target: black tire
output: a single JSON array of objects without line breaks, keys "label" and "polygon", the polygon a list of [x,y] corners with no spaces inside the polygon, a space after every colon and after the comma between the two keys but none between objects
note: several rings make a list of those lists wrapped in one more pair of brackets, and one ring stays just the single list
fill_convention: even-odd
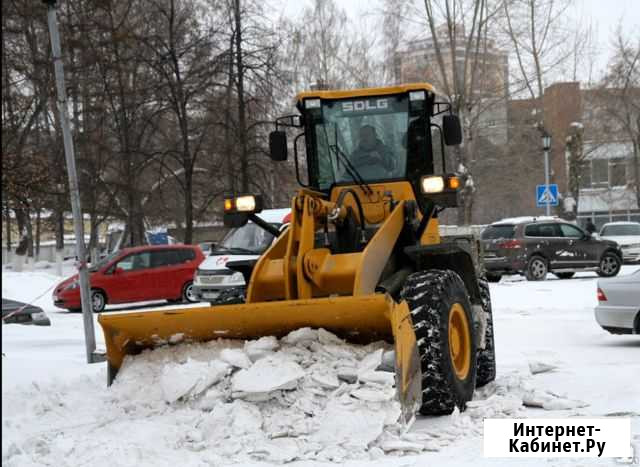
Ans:
[{"label": "black tire", "polygon": [[619,272],[622,265],[622,261],[620,257],[616,254],[610,251],[606,251],[602,256],[600,260],[599,267],[597,273],[600,277],[611,277],[616,276]]},{"label": "black tire", "polygon": [[197,296],[193,293],[193,283],[194,282],[190,281],[184,284],[182,291],[182,302],[187,303],[195,303],[199,302],[199,300]]},{"label": "black tire", "polygon": [[[458,274],[450,270],[429,270],[412,274],[407,278],[400,297],[406,301],[411,312],[421,364],[421,375],[422,401],[419,412],[424,415],[442,415],[452,413],[456,406],[462,411],[474,394],[476,373],[476,343],[470,304],[466,288]],[[461,324],[460,330],[467,330],[460,335],[467,343],[461,346],[465,349],[454,358],[452,354],[457,352],[450,346],[451,322],[452,317]],[[461,365],[461,361],[467,362]]]},{"label": "black tire", "polygon": [[91,292],[91,301],[92,311],[95,313],[99,313],[104,311],[106,304],[106,298],[105,293],[99,290],[93,289]]},{"label": "black tire", "polygon": [[568,279],[572,278],[575,274],[575,272],[554,272],[554,276],[555,275],[560,279]]},{"label": "black tire", "polygon": [[491,274],[487,273],[486,275],[486,279],[487,281],[492,283],[496,283],[500,281],[502,276],[501,274]]},{"label": "black tire", "polygon": [[545,280],[548,272],[548,265],[546,259],[538,255],[533,255],[529,260],[526,267],[525,274],[526,279],[530,281],[538,281]]},{"label": "black tire", "polygon": [[489,286],[485,280],[481,279],[478,283],[482,300],[482,305],[486,319],[485,344],[485,348],[478,350],[476,368],[476,387],[479,388],[496,379],[496,367],[493,322],[491,300]]}]

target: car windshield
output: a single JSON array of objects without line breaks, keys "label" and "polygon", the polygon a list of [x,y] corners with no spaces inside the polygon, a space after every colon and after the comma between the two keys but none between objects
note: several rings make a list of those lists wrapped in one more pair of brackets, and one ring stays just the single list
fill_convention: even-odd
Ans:
[{"label": "car windshield", "polygon": [[499,239],[503,239],[505,238],[509,239],[514,237],[515,229],[515,225],[491,225],[486,228],[481,234],[481,238],[485,240]]},{"label": "car windshield", "polygon": [[602,236],[640,236],[640,224],[621,224],[619,225],[608,225],[604,226],[600,234]]},{"label": "car windshield", "polygon": [[317,154],[318,174],[318,183],[321,190],[328,189],[333,183],[354,182],[354,173],[365,181],[400,178],[404,176],[406,171],[407,155],[406,133],[410,122],[408,97],[404,96],[349,100],[322,101],[321,116],[315,120],[313,129]]},{"label": "car windshield", "polygon": [[[216,246],[215,250],[210,254],[262,254],[273,240],[274,236],[254,223],[251,222],[240,228],[235,228],[229,231],[220,244]],[[278,229],[279,224],[272,224]]]},{"label": "car windshield", "polygon": [[101,269],[108,264],[117,257],[120,253],[120,251],[117,251],[112,253],[104,258],[98,261],[95,265],[91,265],[89,269],[90,272],[95,272]]}]

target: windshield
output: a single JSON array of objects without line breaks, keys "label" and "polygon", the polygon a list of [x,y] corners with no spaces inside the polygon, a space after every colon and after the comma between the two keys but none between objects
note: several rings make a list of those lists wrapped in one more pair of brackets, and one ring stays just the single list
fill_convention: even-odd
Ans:
[{"label": "windshield", "polygon": [[622,224],[620,225],[609,225],[604,227],[599,235],[606,236],[640,236],[640,224],[636,225],[632,224]]},{"label": "windshield", "polygon": [[482,232],[481,237],[482,239],[486,240],[510,238],[514,238],[515,229],[514,225],[493,225],[488,227]]},{"label": "windshield", "polygon": [[[238,254],[262,254],[272,242],[274,237],[271,234],[255,224],[251,222],[240,228],[235,228],[229,231],[220,244],[216,246],[215,250],[210,254],[227,254],[231,253]],[[279,224],[272,224],[278,229]]]},{"label": "windshield", "polygon": [[101,269],[113,260],[119,255],[120,251],[117,251],[112,253],[104,258],[98,261],[95,265],[91,265],[89,269],[90,272],[95,272]]},{"label": "windshield", "polygon": [[[409,108],[407,95],[348,100],[322,101],[321,114],[316,117],[313,127],[316,149],[318,169],[318,185],[321,190],[326,190],[334,183],[352,183],[354,179],[353,172],[365,181],[373,181],[405,177],[407,162],[407,129],[409,125]],[[355,170],[349,170],[345,157]]]}]

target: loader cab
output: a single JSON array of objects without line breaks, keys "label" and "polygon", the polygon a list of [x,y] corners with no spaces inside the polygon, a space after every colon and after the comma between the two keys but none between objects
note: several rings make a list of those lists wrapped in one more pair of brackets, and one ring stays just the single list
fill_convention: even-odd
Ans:
[{"label": "loader cab", "polygon": [[[401,86],[344,91],[311,91],[297,95],[297,107],[301,114],[298,125],[294,123],[293,117],[288,117],[288,123],[280,122],[281,126],[300,126],[304,131],[296,137],[293,145],[300,184],[329,195],[333,187],[367,183],[410,182],[415,192],[419,192],[419,185],[422,177],[445,171],[444,144],[459,144],[460,129],[457,117],[446,115],[441,126],[437,116],[451,109],[449,104],[436,102],[436,95],[431,85],[422,83]],[[287,158],[286,138],[283,132],[275,131],[271,138],[271,155],[274,160],[282,160]],[[298,150],[303,136],[307,161],[307,176],[305,181],[299,172],[302,166],[298,161]],[[441,162],[434,160],[434,155],[443,157]]]},{"label": "loader cab", "polygon": [[374,96],[361,96],[338,99],[325,99],[314,97],[305,97],[299,106],[304,114],[309,185],[324,192],[328,191],[335,185],[352,185],[359,175],[366,183],[407,180],[412,173],[433,174],[433,159],[431,147],[431,134],[427,129],[428,121],[426,109],[433,106],[433,94],[421,91],[421,101],[410,101],[408,93]]}]

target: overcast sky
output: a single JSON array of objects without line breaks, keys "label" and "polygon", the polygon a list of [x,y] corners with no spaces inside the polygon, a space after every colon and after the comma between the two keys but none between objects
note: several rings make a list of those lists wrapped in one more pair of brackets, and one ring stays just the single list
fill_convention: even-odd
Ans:
[{"label": "overcast sky", "polygon": [[[619,23],[628,37],[640,37],[640,0],[574,0],[573,5],[570,9],[570,18],[576,21],[582,20],[593,25],[597,33],[597,40],[598,54],[595,66],[597,75],[605,68],[611,51],[611,39]],[[380,0],[337,0],[337,4],[346,11],[348,15],[354,22],[358,23],[358,18],[367,13],[372,13],[379,9],[382,3]],[[313,4],[311,0],[275,0],[280,6],[280,12],[287,16],[299,16],[305,6]]]}]

